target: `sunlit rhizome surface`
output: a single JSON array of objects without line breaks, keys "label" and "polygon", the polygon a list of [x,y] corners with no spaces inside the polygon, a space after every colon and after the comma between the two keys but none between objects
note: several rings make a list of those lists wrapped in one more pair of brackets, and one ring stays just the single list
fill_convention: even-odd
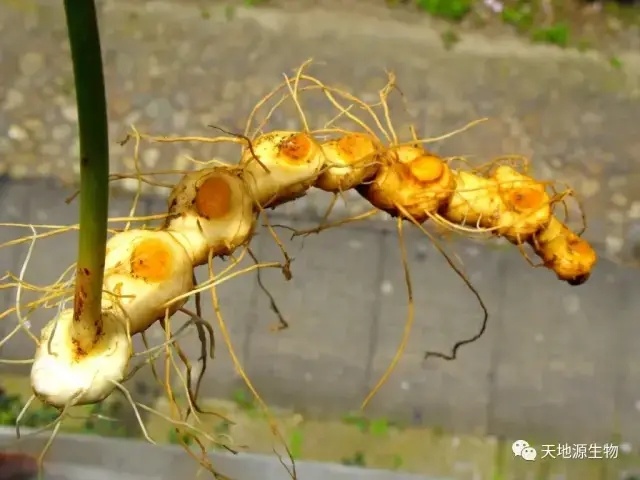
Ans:
[{"label": "sunlit rhizome surface", "polygon": [[[194,166],[174,183],[166,182],[166,172],[137,171],[114,174],[112,180],[135,179],[141,187],[146,184],[166,187],[167,210],[147,217],[138,216],[138,194],[128,217],[111,219],[111,235],[107,245],[101,317],[85,325],[74,316],[74,266],[62,267],[59,280],[53,285],[31,285],[23,280],[39,238],[55,235],[76,235],[77,227],[22,225],[25,235],[1,246],[5,249],[28,243],[29,250],[21,270],[4,276],[3,288],[12,290],[16,304],[1,315],[12,327],[0,344],[6,344],[21,330],[32,338],[36,349],[30,358],[10,362],[31,364],[32,404],[36,399],[60,410],[59,419],[51,425],[51,442],[70,412],[79,405],[101,403],[117,390],[129,401],[145,437],[151,442],[140,412],[161,417],[175,426],[182,445],[206,470],[216,471],[205,455],[210,447],[238,448],[227,435],[216,435],[199,428],[199,417],[207,414],[198,405],[200,383],[214,352],[214,336],[218,348],[227,348],[235,367],[266,413],[276,439],[287,444],[237,358],[215,291],[223,282],[267,268],[278,268],[289,279],[291,258],[278,237],[284,233],[269,220],[270,211],[306,195],[312,189],[324,191],[331,199],[327,213],[316,228],[292,233],[299,237],[382,216],[395,222],[407,281],[408,314],[396,356],[369,395],[362,401],[365,406],[390,375],[411,335],[412,321],[410,267],[404,248],[404,230],[417,229],[445,255],[446,241],[455,235],[489,240],[500,236],[523,254],[523,266],[541,264],[560,280],[575,286],[587,281],[597,259],[593,248],[581,238],[582,231],[569,228],[566,203],[575,193],[530,176],[527,159],[510,156],[474,166],[463,157],[442,158],[429,150],[429,143],[444,140],[485,120],[476,120],[458,130],[430,138],[419,138],[414,129],[403,138],[395,131],[389,100],[396,92],[396,78],[390,74],[375,103],[366,103],[353,94],[329,86],[307,73],[308,61],[259,102],[250,114],[244,133],[211,129],[217,136],[166,137],[131,129],[127,140],[136,164],[144,146],[174,143],[234,144],[238,155],[223,160],[191,159]],[[171,406],[170,415],[133,400],[126,383],[141,370],[161,363],[164,373],[153,371]],[[282,261],[262,262],[250,245],[257,228],[262,228],[282,250]],[[330,211],[352,190],[372,208],[354,217],[334,219]],[[326,125],[310,125],[312,115],[304,106],[310,96],[331,103],[336,116]],[[455,259],[447,259],[460,276],[461,286],[473,289],[486,315],[481,330],[472,339],[460,339],[451,352],[432,353],[446,359],[454,359],[458,348],[483,334],[487,309]],[[284,106],[294,106],[299,129],[286,131],[269,128],[272,115]],[[182,337],[194,331],[202,345],[202,356],[194,366],[179,345]],[[27,328],[29,313],[46,307],[52,318],[37,336]],[[159,324],[165,336],[153,345],[144,333]],[[201,302],[212,302],[215,318],[203,318]],[[37,291],[38,300],[22,301],[25,290]],[[207,280],[195,281],[195,267],[207,271]],[[221,269],[212,260],[223,257],[226,261]],[[240,267],[241,260],[251,258],[251,267]],[[186,306],[189,299],[195,299],[193,308]],[[269,295],[267,284],[260,287]],[[281,316],[280,326],[288,326]]]}]

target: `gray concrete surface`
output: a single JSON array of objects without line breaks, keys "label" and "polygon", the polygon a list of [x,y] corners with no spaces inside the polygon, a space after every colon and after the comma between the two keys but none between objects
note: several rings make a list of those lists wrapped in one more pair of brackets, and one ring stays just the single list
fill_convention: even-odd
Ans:
[{"label": "gray concrete surface", "polygon": [[[126,480],[170,480],[200,478],[202,474],[193,460],[186,456],[180,447],[154,446],[140,442],[119,439],[115,440],[95,437],[61,435],[54,444],[48,456],[49,460],[43,478],[47,480],[105,480],[117,477]],[[210,457],[218,472],[226,477],[247,480],[277,480],[291,478],[279,460],[273,456],[250,454],[234,455],[215,451]],[[427,476],[314,462],[296,461],[297,477],[304,480],[323,480],[327,478],[338,480],[447,480]],[[30,437],[16,446],[13,431],[0,428],[0,445],[10,442],[17,451],[39,456],[47,439]]]},{"label": "gray concrete surface", "polygon": [[[371,406],[373,411],[457,430],[520,436],[524,433],[576,442],[603,441],[614,432],[639,443],[640,358],[635,346],[639,272],[619,264],[636,262],[636,235],[640,233],[640,149],[636,119],[640,119],[640,61],[637,53],[619,52],[626,68],[614,71],[604,58],[468,34],[453,52],[443,49],[437,32],[427,20],[401,20],[359,12],[307,10],[237,9],[231,19],[216,7],[204,13],[195,3],[143,2],[135,5],[115,0],[101,2],[112,135],[120,139],[131,122],[144,131],[159,134],[209,134],[208,123],[241,130],[251,106],[289,71],[310,56],[321,62],[313,71],[324,79],[370,98],[383,83],[385,67],[394,70],[411,107],[408,113],[394,106],[398,127],[415,122],[423,135],[438,135],[485,115],[492,121],[433,147],[444,155],[465,154],[480,162],[505,153],[532,155],[534,172],[569,183],[582,195],[591,226],[587,233],[603,256],[591,281],[578,289],[559,284],[549,272],[529,268],[516,252],[469,244],[453,245],[490,307],[490,330],[481,341],[462,350],[458,361],[421,363],[424,349],[444,348],[477,330],[481,313],[468,292],[423,238],[411,233],[417,319],[409,350],[394,376]],[[249,275],[221,287],[225,310],[248,370],[268,400],[304,409],[338,412],[357,407],[399,341],[406,308],[396,243],[387,225],[368,224],[324,233],[295,245],[294,279],[288,283],[273,271],[268,282],[291,323],[291,329],[276,335],[267,329],[275,319],[265,307],[265,298]],[[75,179],[74,99],[62,13],[57,3],[1,1],[0,6],[0,132],[0,164],[10,177],[30,180],[3,184],[1,221],[74,223],[76,208],[64,206],[62,191],[52,183],[32,178],[54,176],[70,182]],[[70,235],[41,242],[27,275],[30,280],[45,284],[71,263],[75,252]],[[230,151],[207,148],[164,146],[147,150],[142,159],[146,169],[186,168],[185,153],[206,159]],[[240,384],[223,353],[208,374],[207,395],[226,394]],[[283,210],[283,221],[306,224],[319,213],[327,198],[313,194]],[[1,270],[16,270],[25,250],[0,250]],[[325,104],[309,104],[311,122],[317,127],[335,114]],[[130,153],[113,145],[113,171],[132,170]],[[30,353],[26,337],[3,348],[4,357],[23,358]],[[272,241],[263,233],[255,239],[263,260],[277,256]],[[296,127],[290,108],[274,118],[273,127]],[[114,211],[127,211],[127,198],[113,201]],[[161,201],[147,200],[148,211],[163,211]],[[32,319],[35,329],[50,313],[42,311]],[[2,228],[0,241],[16,235],[15,229]]]}]

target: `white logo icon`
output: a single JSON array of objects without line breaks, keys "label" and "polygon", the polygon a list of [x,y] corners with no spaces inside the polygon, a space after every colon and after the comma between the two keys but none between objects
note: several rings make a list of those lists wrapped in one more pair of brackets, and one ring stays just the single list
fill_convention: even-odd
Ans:
[{"label": "white logo icon", "polygon": [[528,442],[524,440],[516,440],[512,445],[512,450],[515,456],[518,456],[522,458],[527,461],[534,461],[537,455],[536,449],[530,446]]}]

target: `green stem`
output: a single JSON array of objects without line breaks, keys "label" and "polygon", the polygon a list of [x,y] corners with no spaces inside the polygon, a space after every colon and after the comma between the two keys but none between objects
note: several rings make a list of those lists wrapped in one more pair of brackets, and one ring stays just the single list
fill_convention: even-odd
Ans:
[{"label": "green stem", "polygon": [[78,114],[80,146],[79,243],[74,307],[73,338],[79,352],[86,352],[91,349],[101,329],[101,302],[107,234],[109,157],[106,100],[98,24],[94,0],[65,0],[64,5],[73,66]]}]

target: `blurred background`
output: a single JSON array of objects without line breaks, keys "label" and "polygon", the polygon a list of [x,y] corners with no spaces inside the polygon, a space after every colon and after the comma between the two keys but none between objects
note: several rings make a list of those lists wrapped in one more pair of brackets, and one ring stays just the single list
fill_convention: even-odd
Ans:
[{"label": "blurred background", "polygon": [[[408,228],[406,236],[414,289],[416,321],[407,350],[394,374],[362,415],[357,409],[391,359],[399,343],[407,313],[407,298],[395,226],[383,217],[288,242],[289,232],[279,229],[293,262],[290,282],[273,270],[261,276],[290,326],[286,331],[272,332],[277,319],[252,273],[220,286],[224,314],[239,356],[259,391],[289,425],[289,439],[300,457],[448,476],[453,479],[526,478],[632,479],[640,460],[640,333],[639,314],[640,256],[640,8],[636,2],[416,0],[391,2],[354,0],[213,2],[209,0],[99,1],[112,140],[112,172],[133,171],[132,149],[116,145],[131,126],[154,135],[214,135],[208,125],[241,132],[253,105],[302,62],[313,57],[312,74],[373,102],[392,69],[406,101],[396,96],[393,112],[396,129],[406,135],[413,123],[421,136],[439,136],[484,116],[490,120],[429,147],[444,156],[460,155],[479,165],[501,155],[526,155],[536,176],[567,183],[578,192],[588,219],[587,236],[601,256],[592,278],[579,288],[560,283],[550,271],[532,268],[515,249],[495,241],[439,240],[456,256],[490,312],[485,336],[460,350],[456,361],[422,360],[427,349],[448,353],[455,342],[474,336],[484,319],[478,302],[425,235]],[[76,204],[65,204],[77,177],[76,110],[62,5],[52,1],[0,0],[0,150],[2,222],[76,223]],[[205,373],[202,401],[230,411],[240,420],[235,426],[214,424],[261,452],[272,448],[256,424],[263,422],[219,339],[215,360]],[[522,438],[538,448],[544,444],[614,444],[620,448],[616,459],[552,460],[528,464],[514,462],[510,442]],[[60,275],[75,258],[74,233],[39,241],[25,280],[45,284]],[[190,169],[189,156],[206,161],[217,155],[236,161],[225,147],[165,144],[148,146],[140,153],[143,170]],[[315,192],[271,214],[272,222],[305,229],[318,223],[330,199],[323,193]],[[140,432],[126,404],[115,399],[98,412],[120,421],[77,421],[69,429],[135,437]],[[27,369],[2,366],[0,423],[12,424],[28,390]],[[144,370],[129,385],[138,399],[166,409],[152,374]],[[127,216],[137,182],[114,182],[113,215]],[[165,211],[166,189],[145,186],[138,215]],[[33,353],[32,341],[25,335],[0,347],[1,358],[23,359]],[[17,272],[24,259],[26,245],[0,249],[0,270]],[[253,240],[261,261],[281,260],[279,249],[266,231]],[[319,128],[336,114],[327,103],[307,103],[308,122]],[[295,110],[290,104],[273,116],[272,128],[300,128]],[[360,212],[367,207],[355,195],[337,205],[334,218]],[[160,441],[175,442],[168,424],[149,427]],[[196,334],[182,343],[192,360],[200,356]],[[0,243],[29,233],[17,228],[2,227]],[[53,313],[41,310],[29,318],[35,332]],[[34,410],[26,423],[41,425],[51,412]],[[0,293],[3,310],[16,301],[9,291]],[[205,314],[214,321],[211,301],[204,301]],[[5,334],[14,327],[6,320],[0,328]]]}]

